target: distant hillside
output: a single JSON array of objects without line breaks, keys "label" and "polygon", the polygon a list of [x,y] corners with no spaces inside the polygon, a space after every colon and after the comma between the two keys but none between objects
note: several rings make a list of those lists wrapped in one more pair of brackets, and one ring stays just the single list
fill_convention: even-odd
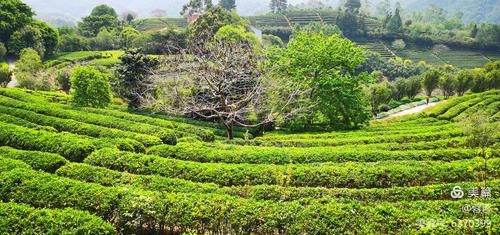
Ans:
[{"label": "distant hillside", "polygon": [[406,1],[401,1],[403,8],[408,9],[416,10],[420,10],[424,9],[429,5],[433,4],[444,9],[449,13],[464,12],[463,20],[466,22],[485,22],[500,23],[500,0],[438,0],[440,1],[432,0],[408,0]]}]

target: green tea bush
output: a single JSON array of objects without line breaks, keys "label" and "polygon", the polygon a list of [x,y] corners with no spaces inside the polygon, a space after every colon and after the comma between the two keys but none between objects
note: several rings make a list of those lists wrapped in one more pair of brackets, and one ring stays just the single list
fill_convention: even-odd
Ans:
[{"label": "green tea bush", "polygon": [[158,145],[163,143],[158,137],[119,130],[76,121],[69,119],[64,119],[40,114],[31,111],[15,108],[7,107],[0,104],[0,113],[12,115],[43,126],[51,126],[60,131],[64,131],[77,134],[95,137],[120,138],[128,138],[137,140],[146,146],[151,146]]},{"label": "green tea bush", "polygon": [[20,160],[17,160],[5,157],[0,154],[0,172],[10,171],[10,170],[18,168],[31,169],[31,167],[27,164]]},{"label": "green tea bush", "polygon": [[96,149],[94,141],[88,138],[82,138],[82,136],[78,136],[67,133],[55,133],[39,130],[35,130],[11,124],[0,122],[0,145],[10,146],[18,149],[31,150],[35,150],[60,154],[70,161],[81,161],[92,152]]},{"label": "green tea bush", "polygon": [[50,132],[56,132],[58,131],[54,128],[50,126],[42,126],[28,121],[24,119],[13,116],[6,114],[0,114],[0,119],[2,122],[9,123],[28,128],[38,130],[44,130]]},{"label": "green tea bush", "polygon": [[[175,133],[164,128],[121,119],[112,117],[84,112],[72,109],[62,108],[49,103],[28,103],[4,96],[0,96],[0,105],[15,108],[27,110],[48,116],[56,117],[66,119],[71,119],[75,121],[111,128],[143,134],[155,136],[162,139],[163,143],[170,142],[175,138],[176,139]],[[2,94],[1,90],[0,94]]]},{"label": "green tea bush", "polygon": [[31,151],[19,150],[6,146],[2,146],[4,147],[0,147],[0,156],[13,159],[20,160],[30,165],[33,169],[38,170],[49,172],[54,172],[62,166],[68,163],[66,159],[61,156],[57,154],[41,152],[37,151]]},{"label": "green tea bush", "polygon": [[104,107],[108,106],[111,102],[112,97],[111,88],[107,78],[104,74],[97,70],[92,67],[84,67],[78,66],[73,70],[71,78],[71,87],[73,91],[73,103],[78,106],[89,107]]},{"label": "green tea bush", "polygon": [[395,143],[399,144],[403,143],[427,141],[433,141],[443,139],[458,137],[463,135],[462,131],[455,129],[438,132],[426,132],[410,134],[402,134],[375,136],[368,136],[366,137],[362,135],[356,137],[348,138],[306,139],[286,139],[286,137],[277,139],[268,138],[264,139],[257,138],[249,141],[243,140],[237,140],[227,141],[227,143],[242,145],[274,146],[285,147],[310,147],[333,146],[338,146],[352,144],[363,144],[386,143]]},{"label": "green tea bush", "polygon": [[[113,223],[119,233],[130,234],[152,234],[162,232],[176,232],[205,234],[209,233],[240,234],[269,234],[277,231],[281,234],[306,234],[381,233],[385,234],[414,233],[423,232],[415,225],[418,219],[443,219],[446,223],[437,227],[432,231],[442,233],[457,233],[463,230],[448,225],[455,219],[473,218],[462,210],[463,203],[473,203],[473,200],[449,201],[420,201],[389,203],[385,202],[370,204],[364,204],[356,201],[342,203],[332,200],[325,202],[312,200],[302,203],[297,201],[287,202],[258,201],[217,194],[166,193],[144,191],[132,188],[108,187],[68,179],[45,173],[22,169],[0,173],[0,196],[5,200],[11,200],[17,203],[26,203],[35,207],[57,208],[70,207],[79,210],[85,210]],[[480,204],[490,206],[494,212],[498,209],[498,199],[491,199]],[[496,227],[473,228],[475,232],[491,233],[496,231]],[[485,216],[494,224],[500,222],[500,217],[495,212]]]},{"label": "green tea bush", "polygon": [[109,234],[116,234],[115,228],[98,217],[94,216],[87,212],[79,211],[70,208],[62,209],[37,209],[24,205],[13,203],[6,203],[0,202],[0,233],[3,234],[100,234],[104,235]]},{"label": "green tea bush", "polygon": [[448,162],[440,161],[388,161],[364,163],[357,162],[339,163],[294,164],[280,166],[272,165],[263,165],[212,163],[201,163],[163,158],[158,156],[116,151],[116,149],[107,148],[96,151],[86,158],[84,162],[92,165],[105,167],[111,169],[139,174],[154,175],[184,179],[197,182],[211,182],[225,186],[269,184],[281,184],[285,180],[288,186],[307,187],[341,187],[364,188],[401,186],[414,186],[439,183],[470,181],[478,179],[481,170],[486,171],[487,178],[494,178],[500,175],[500,159],[496,158],[490,159],[486,170],[480,159],[471,159]]},{"label": "green tea bush", "polygon": [[240,146],[233,146],[215,145],[211,146],[200,143],[180,143],[176,146],[164,145],[160,145],[149,148],[146,153],[169,158],[200,162],[248,163],[255,164],[279,164],[279,165],[295,163],[334,162],[346,162],[350,161],[369,162],[391,160],[440,160],[447,161],[471,158],[477,157],[475,150],[469,149],[443,149],[400,151],[395,151],[374,149],[366,150],[361,149],[356,146],[352,148],[347,147],[334,149],[317,147],[313,148],[290,148],[268,147]]},{"label": "green tea bush", "polygon": [[[424,186],[362,189],[334,188],[308,187],[286,187],[275,185],[262,185],[221,187],[212,183],[198,183],[174,178],[170,178],[154,175],[138,175],[116,171],[100,167],[79,163],[70,163],[60,168],[56,173],[60,176],[90,183],[96,183],[106,186],[131,186],[151,191],[185,193],[209,193],[226,194],[234,196],[259,200],[287,201],[300,200],[304,198],[314,198],[318,199],[327,198],[347,198],[362,201],[391,201],[395,202],[400,201],[423,200],[447,200],[451,199],[449,192],[454,186],[459,185],[463,188],[471,188],[478,185],[482,185],[482,182],[464,182],[449,184],[439,184]],[[487,183],[489,187],[495,188],[500,186],[500,180],[494,180]],[[500,192],[492,191],[492,198],[500,198]]]}]

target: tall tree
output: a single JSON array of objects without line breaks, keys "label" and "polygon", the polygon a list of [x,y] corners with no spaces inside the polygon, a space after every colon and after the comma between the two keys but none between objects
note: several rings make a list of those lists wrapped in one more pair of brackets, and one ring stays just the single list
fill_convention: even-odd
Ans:
[{"label": "tall tree", "polygon": [[32,24],[35,28],[39,30],[41,34],[43,42],[43,45],[45,49],[45,57],[50,56],[52,56],[55,52],[59,43],[59,32],[53,27],[46,23],[42,21],[35,20]]},{"label": "tall tree", "polygon": [[346,11],[349,11],[354,13],[358,13],[360,8],[361,8],[361,4],[360,0],[347,0],[344,6],[345,6]]},{"label": "tall tree", "polygon": [[83,18],[82,21],[78,25],[79,30],[82,35],[88,37],[94,37],[100,32],[102,28],[106,28],[110,29],[116,27],[119,23],[118,17],[116,11],[112,8],[106,5],[100,5],[93,9],[92,12],[89,16]]},{"label": "tall tree", "polygon": [[394,15],[389,18],[386,25],[386,28],[390,34],[395,35],[399,35],[403,33],[403,25],[402,20],[400,14],[400,12],[398,8],[396,8]]},{"label": "tall tree", "polygon": [[287,0],[271,0],[270,4],[270,8],[271,12],[276,13],[281,13],[287,10],[288,5]]},{"label": "tall tree", "polygon": [[196,13],[201,14],[208,10],[209,9],[213,6],[212,0],[189,0],[189,2],[183,6],[182,10],[180,14],[186,16],[192,15]]},{"label": "tall tree", "polygon": [[141,104],[141,100],[152,90],[152,82],[150,78],[153,72],[152,71],[158,66],[159,62],[158,60],[149,56],[143,54],[137,49],[131,49],[126,52],[120,59],[122,63],[117,70],[120,78],[119,85],[121,89],[121,95],[127,99],[130,109],[138,109]]},{"label": "tall tree", "polygon": [[441,74],[438,70],[434,69],[431,69],[423,74],[423,80],[422,80],[425,91],[427,96],[432,96],[433,91],[438,88],[441,75]]},{"label": "tall tree", "polygon": [[230,11],[231,10],[235,9],[236,8],[236,4],[235,2],[237,1],[233,0],[220,0],[220,3],[219,4],[225,9]]},{"label": "tall tree", "polygon": [[32,17],[34,13],[30,7],[19,0],[2,0],[0,3],[0,42],[7,43],[13,33],[17,30],[23,27],[28,24],[32,21]]},{"label": "tall tree", "polygon": [[26,48],[32,48],[42,57],[44,56],[45,50],[42,34],[38,29],[30,25],[28,25],[15,32],[12,36],[10,40],[8,45],[9,53],[16,55],[20,55],[21,51]]},{"label": "tall tree", "polygon": [[355,128],[369,120],[369,105],[364,95],[362,86],[368,83],[370,79],[366,73],[357,74],[356,70],[366,59],[366,53],[362,48],[356,47],[354,43],[336,34],[328,37],[321,33],[299,32],[290,41],[287,48],[280,49],[271,55],[270,65],[276,76],[285,77],[302,87],[311,88],[308,96],[315,110],[310,116],[304,116],[304,124],[310,124],[317,115],[325,117],[328,125],[347,128]]}]

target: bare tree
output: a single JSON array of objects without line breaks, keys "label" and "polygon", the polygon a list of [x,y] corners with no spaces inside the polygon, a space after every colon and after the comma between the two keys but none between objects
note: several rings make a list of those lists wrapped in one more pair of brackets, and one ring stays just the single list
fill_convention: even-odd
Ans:
[{"label": "bare tree", "polygon": [[[302,91],[287,92],[288,98],[278,110],[273,106],[268,106],[267,95],[270,89],[273,89],[272,83],[259,69],[259,58],[253,46],[245,43],[237,43],[219,40],[215,40],[204,44],[203,48],[198,47],[175,56],[170,56],[165,58],[162,69],[158,70],[155,76],[156,84],[161,91],[155,94],[162,94],[155,100],[157,104],[152,104],[150,99],[149,105],[162,106],[162,111],[173,112],[179,114],[217,121],[226,127],[228,138],[232,140],[234,126],[239,126],[249,128],[257,127],[274,122],[278,117],[288,119],[301,108],[290,108]],[[251,122],[247,119],[251,113],[257,113],[261,119]]]}]

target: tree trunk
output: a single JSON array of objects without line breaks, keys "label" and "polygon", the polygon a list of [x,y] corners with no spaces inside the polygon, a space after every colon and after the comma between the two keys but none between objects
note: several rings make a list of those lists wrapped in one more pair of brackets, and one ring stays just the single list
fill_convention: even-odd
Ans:
[{"label": "tree trunk", "polygon": [[226,127],[228,139],[230,140],[234,139],[234,132],[233,134],[234,124],[232,123],[227,124],[225,125]]}]

